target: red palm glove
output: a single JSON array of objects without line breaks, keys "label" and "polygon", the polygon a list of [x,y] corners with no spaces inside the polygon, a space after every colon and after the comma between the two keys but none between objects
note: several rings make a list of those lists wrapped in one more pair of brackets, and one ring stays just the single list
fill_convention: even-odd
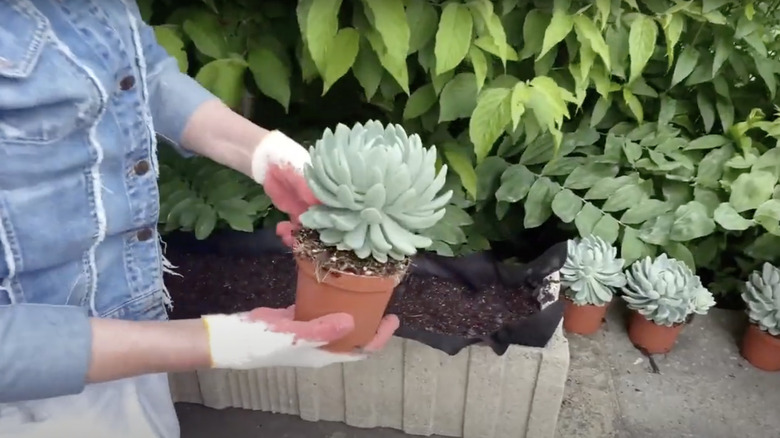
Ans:
[{"label": "red palm glove", "polygon": [[309,188],[303,176],[290,166],[283,167],[275,165],[270,168],[265,180],[264,189],[276,207],[290,217],[290,221],[283,221],[277,224],[276,232],[286,245],[292,247],[294,238],[293,233],[300,228],[299,217],[311,206],[319,203]]},{"label": "red palm glove", "polygon": [[293,247],[293,233],[300,228],[299,216],[311,206],[319,203],[309,188],[303,176],[303,169],[309,162],[309,154],[305,148],[279,131],[271,131],[263,140],[254,152],[252,163],[252,171],[253,177],[258,183],[262,184],[266,193],[270,198],[275,207],[289,216],[291,220],[280,222],[277,226],[277,234],[287,246]]}]

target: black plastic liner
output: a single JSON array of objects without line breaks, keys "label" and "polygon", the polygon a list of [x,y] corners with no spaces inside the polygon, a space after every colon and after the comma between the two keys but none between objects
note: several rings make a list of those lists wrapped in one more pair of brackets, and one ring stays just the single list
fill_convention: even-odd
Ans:
[{"label": "black plastic liner", "polygon": [[[505,287],[531,290],[544,308],[530,316],[507,323],[487,337],[467,337],[443,334],[410,328],[401,323],[397,336],[418,341],[453,356],[470,345],[482,343],[491,347],[496,354],[503,355],[510,345],[518,345],[534,347],[544,347],[552,337],[563,316],[563,301],[557,301],[549,291],[551,286],[545,278],[562,267],[566,257],[566,242],[561,242],[552,246],[534,260],[524,264],[506,263],[499,260],[489,251],[476,253],[460,257],[445,257],[430,253],[420,253],[413,261],[410,275],[433,276],[464,285],[468,294],[475,297],[488,285],[499,283]],[[291,252],[271,230],[260,229],[252,233],[239,232],[230,230],[219,230],[204,240],[197,240],[192,233],[175,232],[165,235],[163,240],[168,244],[195,253],[205,253],[230,256],[257,257]]]}]

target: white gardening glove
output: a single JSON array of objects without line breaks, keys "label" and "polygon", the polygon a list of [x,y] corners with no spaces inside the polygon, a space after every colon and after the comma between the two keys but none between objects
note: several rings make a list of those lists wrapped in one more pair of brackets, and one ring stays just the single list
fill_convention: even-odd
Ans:
[{"label": "white gardening glove", "polygon": [[277,233],[286,245],[291,247],[293,240],[293,232],[300,227],[298,217],[311,206],[319,203],[309,188],[303,176],[303,169],[311,161],[308,151],[298,143],[279,131],[272,131],[265,136],[255,150],[252,159],[252,175],[254,180],[263,186],[264,190],[276,208],[289,215],[290,221],[280,222],[277,226]]},{"label": "white gardening glove", "polygon": [[306,148],[280,131],[276,130],[267,133],[262,139],[259,145],[256,147],[252,157],[252,176],[255,181],[260,184],[265,185],[270,169],[275,166],[282,167],[289,167],[295,173],[302,174],[306,164],[310,163],[310,157]]},{"label": "white gardening glove", "polygon": [[399,321],[396,316],[390,315],[384,318],[377,332],[377,336],[359,352],[351,353],[336,353],[323,350],[319,348],[344,336],[354,329],[354,320],[349,314],[332,314],[307,322],[293,320],[294,306],[284,309],[259,308],[247,313],[206,315],[202,317],[208,333],[213,368],[230,369],[252,369],[266,367],[305,367],[318,368],[337,363],[358,361],[366,358],[368,353],[380,350],[387,343],[399,326]]}]

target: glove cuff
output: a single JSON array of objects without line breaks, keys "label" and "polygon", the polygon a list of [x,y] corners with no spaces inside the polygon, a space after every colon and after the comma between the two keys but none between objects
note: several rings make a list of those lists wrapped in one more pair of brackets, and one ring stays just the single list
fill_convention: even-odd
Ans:
[{"label": "glove cuff", "polygon": [[270,166],[275,165],[283,166],[288,165],[292,167],[299,173],[303,173],[303,167],[311,161],[307,150],[297,142],[278,130],[274,130],[265,135],[261,141],[256,147],[253,153],[251,166],[252,176],[255,181],[260,184],[264,184],[265,178],[268,170]]}]

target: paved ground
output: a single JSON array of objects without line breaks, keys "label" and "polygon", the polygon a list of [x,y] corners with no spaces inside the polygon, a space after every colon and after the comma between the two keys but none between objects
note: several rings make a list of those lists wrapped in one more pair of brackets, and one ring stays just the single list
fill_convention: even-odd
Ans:
[{"label": "paved ground", "polygon": [[649,360],[639,353],[628,341],[625,329],[625,308],[614,305],[603,331],[591,337],[569,336],[572,360],[566,394],[558,426],[558,437],[648,438],[653,437],[686,438],[733,438],[740,437],[780,438],[780,373],[768,373],[755,369],[739,355],[737,343],[745,326],[745,315],[740,312],[714,310],[706,317],[697,317],[690,326],[685,327],[674,350],[668,355],[654,357],[659,373],[653,373]]},{"label": "paved ground", "polygon": [[[673,353],[654,357],[659,373],[653,373],[649,360],[632,347],[625,334],[624,307],[615,304],[602,331],[590,337],[569,336],[572,358],[567,389],[558,426],[558,438],[689,438],[733,438],[747,436],[754,438],[780,438],[780,373],[766,373],[753,368],[738,355],[737,343],[745,324],[743,313],[715,310],[706,317],[698,317],[683,331]],[[400,438],[409,436],[393,430],[360,430],[337,423],[310,423],[288,416],[238,410],[217,411],[193,405],[179,404],[178,409],[182,425],[182,438],[209,438],[221,436],[241,438]]]}]

